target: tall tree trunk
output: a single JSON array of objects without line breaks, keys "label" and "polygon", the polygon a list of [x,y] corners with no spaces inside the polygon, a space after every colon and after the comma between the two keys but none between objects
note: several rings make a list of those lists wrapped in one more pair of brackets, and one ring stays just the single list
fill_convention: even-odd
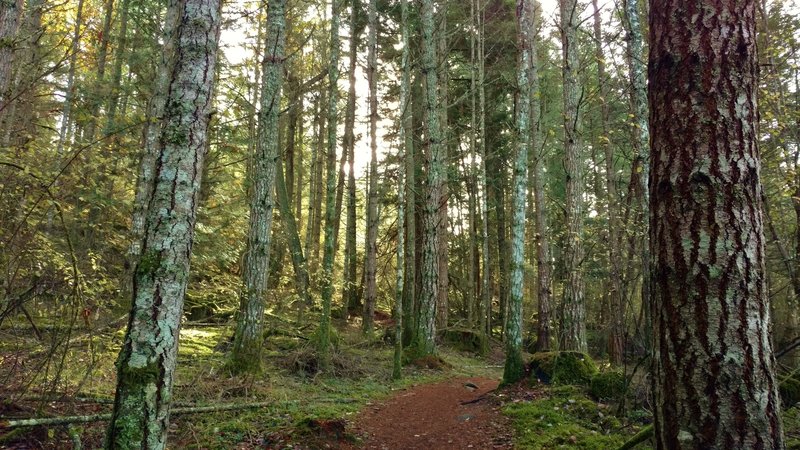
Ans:
[{"label": "tall tree trunk", "polygon": [[[537,272],[536,285],[537,309],[537,338],[536,347],[537,351],[549,351],[551,339],[552,304],[550,240],[546,217],[546,207],[544,195],[543,168],[545,157],[542,151],[538,150],[543,146],[541,142],[541,96],[538,66],[538,55],[537,51],[538,41],[535,31],[532,37],[533,43],[530,48],[531,56],[531,125],[532,129],[531,142],[531,148],[534,153],[532,159],[529,176],[529,185],[532,192],[534,212],[532,216],[534,252]],[[534,30],[537,30],[541,12],[536,4],[534,10]]]},{"label": "tall tree trunk", "polygon": [[[650,181],[650,250],[655,259],[650,274],[653,284],[651,298],[654,332],[653,381],[656,448],[661,449],[736,448],[784,449],[785,445],[779,409],[778,384],[769,333],[770,319],[766,281],[759,155],[757,145],[757,78],[755,1],[733,1],[667,0],[651,3],[649,72],[652,139]],[[697,20],[697,13],[714,20]]]},{"label": "tall tree trunk", "polygon": [[75,88],[75,78],[77,67],[77,59],[80,48],[81,29],[83,21],[84,0],[79,0],[77,6],[71,46],[67,77],[65,88],[64,99],[62,110],[60,127],[56,153],[58,157],[62,157],[64,152],[64,148],[68,140],[68,132],[72,124],[72,109],[74,100]]},{"label": "tall tree trunk", "polygon": [[328,103],[327,96],[327,92],[323,91],[319,100],[319,111],[317,116],[318,138],[316,144],[315,156],[313,164],[315,181],[314,186],[313,202],[311,204],[312,210],[309,215],[311,235],[311,249],[308,257],[310,265],[310,272],[315,275],[319,269],[320,238],[323,215],[323,198],[325,198],[325,183],[324,174],[326,149],[326,121],[327,121],[325,109]]},{"label": "tall tree trunk", "polygon": [[106,449],[164,449],[166,444],[168,421],[184,296],[189,276],[189,260],[192,246],[203,163],[207,147],[207,134],[213,99],[216,55],[221,21],[220,0],[175,0],[169,2],[168,15],[179,18],[179,24],[173,35],[177,56],[169,69],[170,79],[162,88],[166,88],[167,105],[161,125],[155,179],[145,228],[142,255],[135,272],[133,304],[123,346],[117,362],[117,384],[115,402],[108,430]]},{"label": "tall tree trunk", "polygon": [[448,200],[449,196],[447,174],[450,137],[448,118],[449,65],[447,61],[448,54],[447,31],[447,0],[441,0],[438,5],[438,12],[441,16],[436,34],[438,49],[438,57],[441,61],[437,69],[442,71],[438,81],[439,97],[439,105],[441,117],[440,126],[442,143],[440,147],[440,160],[443,168],[441,172],[441,198],[438,210],[437,248],[438,256],[438,286],[436,316],[437,326],[441,328],[447,327],[448,323],[449,301],[448,247],[449,233]]},{"label": "tall tree trunk", "polygon": [[278,156],[276,171],[276,190],[279,209],[285,236],[289,247],[295,278],[297,285],[297,290],[301,303],[298,309],[298,314],[302,315],[303,308],[311,305],[308,289],[309,283],[309,275],[299,235],[297,223],[292,210],[292,204],[287,189],[287,183],[285,179],[282,163],[282,159]]},{"label": "tall tree trunk", "polygon": [[110,38],[112,21],[114,9],[114,0],[106,0],[105,5],[105,11],[102,30],[100,36],[100,45],[97,56],[97,70],[93,90],[90,94],[89,111],[92,113],[86,126],[84,141],[91,143],[94,139],[96,130],[97,120],[94,112],[98,111],[101,104],[101,96],[105,89],[105,71],[107,60],[108,50],[108,46]]},{"label": "tall tree trunk", "polygon": [[367,230],[365,266],[366,274],[366,293],[363,312],[363,330],[366,334],[372,332],[377,293],[376,275],[377,265],[378,201],[377,138],[378,103],[377,92],[377,0],[369,0],[368,15],[368,51],[367,74],[369,89],[369,107],[370,159],[367,216]]},{"label": "tall tree trunk", "polygon": [[478,305],[476,280],[477,276],[476,260],[477,250],[476,209],[477,181],[475,175],[475,169],[477,145],[477,94],[476,90],[477,74],[476,44],[477,34],[475,29],[476,25],[476,0],[470,0],[470,112],[470,122],[469,161],[467,177],[468,201],[469,256],[468,283],[467,318],[468,325],[472,327],[475,323],[475,310]]},{"label": "tall tree trunk", "polygon": [[360,0],[352,0],[351,7],[350,29],[351,33],[349,55],[349,85],[348,98],[345,116],[344,144],[348,159],[347,190],[347,211],[345,231],[345,252],[343,302],[347,309],[349,315],[355,314],[359,305],[356,297],[357,277],[356,228],[356,189],[354,165],[355,159],[355,136],[354,131],[356,104],[356,73],[358,53],[358,41],[361,31],[359,15],[361,7]]},{"label": "tall tree trunk", "polygon": [[[395,334],[393,368],[393,379],[399,379],[402,375],[403,330],[406,317],[404,287],[404,278],[406,271],[406,255],[407,249],[404,241],[406,230],[405,222],[406,218],[405,206],[406,174],[408,163],[399,169],[399,183],[397,206],[397,233],[396,256],[397,260],[396,275],[395,306]],[[399,142],[404,153],[403,157],[408,161],[408,153],[411,147],[408,133],[412,131],[407,128],[409,116],[407,109],[409,93],[409,48],[408,11],[407,0],[400,0],[401,12],[401,39],[403,47],[401,59],[402,76],[401,80],[399,101],[400,113]]]},{"label": "tall tree trunk", "polygon": [[406,232],[405,265],[403,307],[403,334],[405,342],[410,342],[409,338],[413,336],[415,327],[416,279],[415,255],[416,241],[416,171],[413,122],[411,107],[411,72],[410,49],[410,27],[407,0],[401,0],[401,37],[403,48],[401,56],[401,66],[402,71],[400,93],[401,121],[402,137],[400,141],[404,148],[405,184],[401,187],[405,192],[406,208],[405,228]]},{"label": "tall tree trunk", "polygon": [[517,72],[518,96],[516,112],[516,129],[517,133],[516,154],[514,165],[514,185],[512,201],[511,250],[508,318],[506,330],[506,356],[503,380],[505,384],[515,383],[524,376],[525,370],[522,354],[522,310],[525,252],[525,216],[528,158],[531,129],[530,124],[531,86],[530,79],[532,62],[531,47],[533,43],[532,35],[534,31],[533,9],[533,0],[517,0],[518,40],[519,53]]},{"label": "tall tree trunk", "polygon": [[274,204],[275,162],[279,154],[279,142],[278,133],[286,33],[285,16],[285,0],[270,0],[268,4],[269,11],[265,43],[265,56],[262,69],[264,78],[261,93],[256,153],[252,165],[253,174],[249,224],[242,276],[242,289],[232,352],[229,366],[234,373],[257,372],[261,369],[261,352],[263,344],[263,318],[267,280],[270,265],[271,233]]},{"label": "tall tree trunk", "polygon": [[[636,229],[647,230],[649,213],[648,177],[649,169],[649,151],[650,140],[648,120],[647,89],[647,83],[645,62],[646,58],[639,16],[639,0],[625,0],[625,22],[627,37],[629,74],[630,84],[629,90],[631,110],[631,139],[635,157],[634,165],[636,178],[638,182],[636,191],[641,215],[641,219]],[[639,333],[647,350],[651,348],[652,333],[651,314],[649,310],[647,300],[650,296],[650,285],[651,281],[648,276],[643,276],[641,294],[644,322]],[[648,241],[648,233],[643,233],[640,257],[643,275],[649,273],[651,259]],[[615,318],[615,321],[624,321],[624,318]]]},{"label": "tall tree trunk", "polygon": [[480,209],[482,218],[481,229],[481,236],[483,273],[481,293],[480,329],[487,336],[491,335],[492,264],[491,255],[489,249],[489,227],[487,166],[485,108],[485,20],[482,0],[477,0],[477,14],[476,18],[478,31],[478,87],[479,107],[478,136],[481,160],[480,173],[480,181],[482,192]]},{"label": "tall tree trunk", "polygon": [[594,35],[596,43],[595,56],[597,67],[598,87],[601,105],[600,118],[601,124],[600,135],[598,142],[604,153],[605,158],[606,210],[607,217],[608,267],[609,273],[608,288],[609,302],[611,315],[610,320],[608,345],[609,355],[612,364],[619,365],[623,362],[625,327],[624,317],[625,307],[622,290],[620,264],[621,260],[619,248],[616,244],[620,238],[619,212],[617,207],[618,201],[616,187],[617,181],[613,150],[611,144],[609,132],[610,109],[608,102],[610,94],[604,54],[601,21],[601,11],[596,0],[592,0],[594,11]]},{"label": "tall tree trunk", "polygon": [[581,148],[579,140],[580,119],[579,112],[579,89],[577,81],[577,74],[579,67],[577,40],[578,23],[580,18],[576,0],[560,0],[561,30],[563,63],[562,72],[563,79],[564,129],[564,145],[565,149],[564,164],[566,172],[566,217],[567,231],[564,254],[567,278],[564,290],[562,319],[560,335],[560,345],[563,350],[587,351],[585,316],[586,312],[583,288],[583,244],[582,221],[583,223]]},{"label": "tall tree trunk", "polygon": [[421,70],[425,80],[425,108],[427,121],[426,140],[428,147],[427,187],[426,185],[423,218],[423,243],[421,276],[422,280],[419,303],[419,311],[415,335],[412,344],[412,354],[418,357],[433,354],[435,350],[436,309],[439,287],[438,241],[437,237],[439,217],[439,210],[442,206],[442,188],[444,167],[441,148],[443,144],[440,126],[440,113],[438,101],[437,44],[434,38],[434,13],[433,0],[422,0],[420,8],[420,16],[423,47]]},{"label": "tall tree trunk", "polygon": [[328,71],[329,80],[327,114],[328,129],[327,140],[327,151],[329,155],[326,180],[326,198],[325,231],[322,275],[321,280],[323,309],[317,338],[318,354],[321,370],[326,371],[330,366],[330,342],[331,306],[334,286],[333,278],[335,250],[334,241],[334,221],[339,219],[335,214],[336,173],[335,168],[335,156],[337,144],[338,105],[339,53],[339,44],[340,0],[333,0],[331,6],[332,13],[331,18],[330,43]]}]

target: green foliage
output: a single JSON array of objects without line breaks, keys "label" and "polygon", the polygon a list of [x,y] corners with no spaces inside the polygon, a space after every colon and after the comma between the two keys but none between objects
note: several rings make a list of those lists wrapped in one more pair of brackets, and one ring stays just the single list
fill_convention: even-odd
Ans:
[{"label": "green foliage", "polygon": [[557,385],[588,385],[598,369],[591,357],[581,352],[567,351],[565,352],[542,352],[534,354],[530,366],[533,377],[545,383]]},{"label": "green foliage", "polygon": [[626,381],[624,376],[621,372],[614,370],[597,372],[591,379],[590,384],[590,392],[593,398],[600,400],[610,400],[619,399],[625,391],[626,385]]},{"label": "green foliage", "polygon": [[779,378],[779,393],[781,398],[782,404],[784,408],[793,408],[800,400],[800,372],[796,371]]},{"label": "green foliage", "polygon": [[577,387],[565,386],[549,390],[550,397],[526,401],[512,403],[505,407],[504,413],[511,417],[515,431],[515,448],[526,449],[542,449],[561,448],[593,450],[598,449],[613,449],[623,444],[627,440],[628,434],[618,433],[622,426],[620,421],[607,408],[590,400]]}]

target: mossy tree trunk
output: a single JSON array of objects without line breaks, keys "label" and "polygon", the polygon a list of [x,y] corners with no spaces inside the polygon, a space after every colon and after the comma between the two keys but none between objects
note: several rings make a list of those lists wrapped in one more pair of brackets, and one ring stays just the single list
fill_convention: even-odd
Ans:
[{"label": "mossy tree trunk", "polygon": [[653,375],[655,434],[658,449],[739,448],[784,449],[777,382],[769,333],[769,302],[766,283],[759,152],[757,146],[757,114],[756,6],[754,0],[734,1],[666,0],[650,4],[650,128],[652,132],[650,183],[650,249],[654,259],[650,274],[653,284],[651,297],[654,331]]},{"label": "mossy tree trunk", "polygon": [[345,117],[344,144],[348,155],[347,196],[347,203],[345,233],[345,254],[343,299],[349,314],[357,313],[358,302],[356,297],[357,281],[357,270],[358,264],[356,250],[356,185],[354,168],[355,152],[355,137],[354,130],[356,103],[356,73],[358,53],[358,41],[361,30],[360,12],[361,6],[360,0],[352,0],[351,7],[350,28],[351,32],[349,54],[350,61],[348,74],[349,80],[349,89]]},{"label": "mossy tree trunk", "polygon": [[442,205],[443,164],[441,149],[442,144],[440,124],[440,114],[438,100],[437,43],[434,37],[434,9],[433,0],[422,0],[420,7],[420,17],[423,46],[422,51],[421,69],[425,84],[426,137],[425,141],[428,147],[427,158],[427,185],[424,193],[423,214],[423,246],[422,253],[421,286],[416,331],[411,347],[413,356],[423,356],[435,353],[436,308],[439,290],[439,272],[438,245],[439,209]]},{"label": "mossy tree trunk", "polygon": [[265,307],[265,297],[270,263],[271,233],[274,205],[275,164],[278,157],[279,138],[278,133],[286,33],[285,16],[285,0],[270,0],[265,45],[265,56],[262,69],[263,79],[258,117],[258,140],[252,166],[252,187],[248,236],[242,276],[242,289],[230,365],[233,373],[256,372],[261,369],[261,352],[263,344],[263,315]]},{"label": "mossy tree trunk", "polygon": [[416,169],[413,123],[411,93],[410,31],[409,14],[407,0],[402,0],[401,9],[406,12],[401,18],[401,35],[403,47],[401,64],[402,68],[401,83],[401,93],[406,92],[400,103],[402,110],[401,114],[403,139],[400,141],[404,148],[405,181],[404,185],[406,205],[405,209],[406,215],[405,221],[406,239],[406,246],[404,260],[406,273],[404,278],[403,315],[403,327],[404,339],[407,344],[415,329],[416,277],[415,251],[416,241]]},{"label": "mossy tree trunk", "polygon": [[[339,219],[335,213],[336,178],[335,159],[328,157],[326,185],[325,231],[323,253],[323,262],[321,279],[322,301],[323,310],[317,337],[317,347],[321,370],[327,370],[330,362],[330,344],[331,306],[334,287],[333,278],[335,250],[334,241],[334,222]],[[337,146],[338,103],[339,51],[340,0],[333,0],[331,5],[330,38],[328,73],[329,79],[327,113],[328,130],[327,137],[327,155],[335,154]]]},{"label": "mossy tree trunk", "polygon": [[14,53],[14,42],[20,26],[23,9],[23,0],[0,0],[0,123],[2,123],[3,113],[7,108],[11,86],[12,73]]},{"label": "mossy tree trunk", "polygon": [[533,0],[517,0],[518,42],[519,51],[517,73],[518,95],[516,114],[516,128],[517,134],[516,155],[513,167],[514,172],[512,206],[510,276],[508,300],[509,304],[505,338],[506,354],[503,382],[507,384],[516,382],[523,377],[525,371],[522,356],[522,310],[525,256],[525,219],[528,159],[531,130],[530,126],[531,88],[530,78],[532,61],[531,47],[533,43],[534,22],[533,17],[534,11]]},{"label": "mossy tree trunk", "polygon": [[577,0],[560,0],[560,25],[562,45],[562,73],[563,81],[564,165],[566,172],[566,221],[567,229],[564,252],[566,276],[562,306],[561,329],[559,335],[560,349],[587,352],[583,271],[582,266],[584,253],[583,246],[582,163],[582,155],[580,141],[579,89],[577,79],[579,66],[577,34],[580,15]]},{"label": "mossy tree trunk", "polygon": [[161,123],[153,186],[146,222],[141,258],[136,267],[133,285],[133,304],[123,346],[117,362],[117,387],[112,417],[109,424],[106,446],[111,449],[163,449],[167,440],[168,421],[184,296],[189,276],[189,262],[192,246],[204,156],[207,148],[207,134],[213,98],[216,59],[221,19],[220,0],[173,0],[168,7],[179,20],[174,35],[177,56],[171,65],[170,78],[166,85],[167,99]]}]

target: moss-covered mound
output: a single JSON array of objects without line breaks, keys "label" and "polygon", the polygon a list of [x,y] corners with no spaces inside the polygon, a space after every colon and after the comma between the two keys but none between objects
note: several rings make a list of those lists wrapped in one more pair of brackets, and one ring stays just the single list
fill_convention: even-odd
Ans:
[{"label": "moss-covered mound", "polygon": [[459,328],[449,328],[438,331],[439,337],[442,342],[458,350],[470,352],[475,354],[484,355],[488,353],[489,345],[487,337],[484,334],[474,330]]},{"label": "moss-covered mound", "polygon": [[549,384],[564,385],[589,385],[592,378],[598,371],[597,367],[593,360],[587,355],[581,352],[567,351],[560,352],[542,352],[534,354],[530,366],[530,372],[536,380]]},{"label": "moss-covered mound", "polygon": [[592,397],[598,400],[604,400],[619,399],[624,394],[626,386],[626,381],[624,376],[620,371],[611,370],[597,373],[591,378],[590,385],[590,393]]},{"label": "moss-covered mound", "polygon": [[544,449],[564,448],[593,450],[619,448],[629,437],[628,432],[635,433],[635,430],[626,430],[626,434],[618,432],[623,426],[608,408],[589,399],[577,388],[570,386],[565,386],[552,389],[550,397],[527,401],[511,403],[504,408],[504,413],[511,417],[515,428],[515,448]]}]

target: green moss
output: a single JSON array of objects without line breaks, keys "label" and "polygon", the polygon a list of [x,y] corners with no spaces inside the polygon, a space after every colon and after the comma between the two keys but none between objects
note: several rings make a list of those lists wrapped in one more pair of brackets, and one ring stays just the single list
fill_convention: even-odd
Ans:
[{"label": "green moss", "polygon": [[800,409],[796,408],[783,409],[784,434],[785,433],[787,441],[787,449],[792,450],[800,450]]},{"label": "green moss", "polygon": [[626,385],[624,376],[620,371],[609,371],[596,373],[591,379],[590,384],[590,392],[593,398],[600,400],[619,399],[624,393]]},{"label": "green moss", "polygon": [[557,385],[588,385],[593,375],[597,373],[597,367],[592,359],[587,355],[580,352],[567,351],[563,352],[542,352],[534,354],[533,358],[530,364],[532,377],[545,383],[551,383]]},{"label": "green moss", "polygon": [[620,421],[607,409],[590,400],[579,390],[571,386],[563,386],[552,390],[549,397],[528,401],[512,403],[505,407],[504,413],[511,417],[515,431],[515,448],[528,449],[545,449],[558,448],[581,449],[613,449],[623,444],[636,431],[625,429],[628,434],[616,432],[622,428]]},{"label": "green moss", "polygon": [[488,339],[484,334],[474,330],[459,328],[450,328],[439,331],[439,337],[444,343],[458,350],[469,352],[480,355],[487,355],[489,348]]},{"label": "green moss", "polygon": [[784,408],[790,408],[796,405],[800,400],[800,373],[794,372],[786,376],[780,378],[779,383],[779,393],[781,398],[782,404]]}]

